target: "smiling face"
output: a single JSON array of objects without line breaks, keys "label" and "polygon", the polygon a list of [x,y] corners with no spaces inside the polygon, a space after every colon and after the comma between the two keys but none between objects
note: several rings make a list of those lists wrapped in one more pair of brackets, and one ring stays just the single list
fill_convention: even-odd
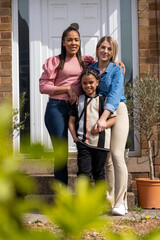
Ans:
[{"label": "smiling face", "polygon": [[87,75],[83,75],[81,79],[81,85],[83,89],[87,96],[91,97],[95,95],[96,93],[96,89],[98,85],[99,81],[99,80],[96,79],[95,76],[94,76],[91,74]]},{"label": "smiling face", "polygon": [[103,41],[100,45],[97,50],[98,60],[99,61],[105,62],[104,61],[109,63],[113,55],[112,46],[108,41]]},{"label": "smiling face", "polygon": [[64,48],[65,46],[66,52],[66,56],[69,57],[75,57],[78,51],[79,51],[80,45],[80,38],[77,32],[73,30],[69,32],[68,32],[67,36],[64,38],[63,43]]}]

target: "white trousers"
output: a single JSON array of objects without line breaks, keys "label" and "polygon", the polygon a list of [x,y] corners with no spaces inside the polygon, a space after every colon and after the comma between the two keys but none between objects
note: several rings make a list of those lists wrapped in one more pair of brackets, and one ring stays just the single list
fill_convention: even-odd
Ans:
[{"label": "white trousers", "polygon": [[128,208],[127,203],[127,192],[128,176],[128,172],[124,157],[124,152],[129,130],[129,121],[127,108],[125,103],[121,102],[116,112],[117,112],[117,119],[115,124],[111,129],[111,150],[109,155],[108,153],[108,156],[106,164],[106,177],[110,187],[109,191],[107,193],[107,198],[111,203],[112,207],[119,207],[124,199],[125,201],[125,206],[126,210]]}]

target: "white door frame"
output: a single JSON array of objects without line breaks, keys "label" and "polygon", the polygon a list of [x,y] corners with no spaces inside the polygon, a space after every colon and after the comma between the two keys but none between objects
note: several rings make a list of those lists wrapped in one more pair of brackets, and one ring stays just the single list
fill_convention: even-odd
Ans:
[{"label": "white door frame", "polygon": [[[19,110],[20,105],[19,102],[19,55],[18,36],[18,0],[12,0],[12,96],[13,108]],[[13,147],[15,151],[19,151],[20,147],[20,136],[18,135],[17,137],[13,138]],[[20,116],[18,112],[17,121],[18,123],[20,120]],[[16,132],[13,135],[17,136]]]},{"label": "white door frame", "polygon": [[[33,24],[31,29],[30,27],[29,33],[30,39],[29,38],[30,44],[30,103],[31,101],[30,110],[30,120],[31,138],[31,142],[40,142],[44,144],[50,144],[50,137],[48,140],[48,132],[46,136],[46,129],[44,123],[44,112],[47,100],[47,96],[41,95],[39,92],[39,82],[38,80],[41,75],[42,70],[42,66],[45,60],[49,55],[47,56],[50,50],[47,38],[48,36],[47,21],[45,24],[46,16],[44,19],[43,16],[44,12],[47,12],[47,9],[45,9],[47,6],[46,2],[39,0],[29,0],[29,25]],[[112,36],[118,42],[120,46],[120,29],[119,25],[120,21],[120,4],[119,0],[111,0],[106,2],[106,0],[101,0],[101,4],[104,4],[108,10],[107,14],[104,13],[103,9],[101,9],[102,12],[101,21],[103,24],[100,37],[107,33]],[[41,30],[44,24],[44,30],[47,34],[42,34]],[[121,51],[119,51],[119,60],[121,57]],[[76,148],[70,148],[70,151],[76,150]],[[32,20],[34,17],[34,21]],[[37,61],[34,60],[37,59]]]}]

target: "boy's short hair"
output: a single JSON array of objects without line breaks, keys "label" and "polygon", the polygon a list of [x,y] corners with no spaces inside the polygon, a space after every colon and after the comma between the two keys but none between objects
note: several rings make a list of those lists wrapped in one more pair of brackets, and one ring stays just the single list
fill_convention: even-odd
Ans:
[{"label": "boy's short hair", "polygon": [[83,70],[80,76],[80,82],[82,78],[84,75],[90,75],[90,74],[94,76],[97,80],[100,80],[100,77],[95,69],[91,68],[86,68],[88,69],[83,69]]}]

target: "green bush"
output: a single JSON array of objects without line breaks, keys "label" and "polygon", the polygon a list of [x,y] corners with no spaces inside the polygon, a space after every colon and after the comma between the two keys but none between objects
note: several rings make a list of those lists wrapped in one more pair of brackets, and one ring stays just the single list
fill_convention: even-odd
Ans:
[{"label": "green bush", "polygon": [[[51,205],[47,205],[36,200],[30,200],[24,197],[28,194],[36,187],[33,181],[24,174],[19,171],[19,155],[12,152],[12,139],[9,138],[9,134],[12,124],[12,110],[10,104],[0,105],[0,176],[0,240],[41,240],[80,239],[85,230],[95,229],[102,233],[104,239],[111,240],[134,240],[139,239],[133,232],[126,232],[123,234],[114,233],[109,231],[109,221],[104,218],[103,215],[108,210],[109,206],[105,199],[106,185],[104,182],[98,182],[94,188],[86,178],[79,178],[76,185],[74,194],[68,187],[56,182],[53,187],[53,188],[56,193],[55,201]],[[58,236],[46,231],[31,230],[27,230],[23,224],[23,217],[26,212],[34,211],[35,209],[47,215],[55,225],[56,223],[63,232],[62,236]],[[160,237],[160,231],[155,231],[141,239],[146,240],[158,240]]]}]

